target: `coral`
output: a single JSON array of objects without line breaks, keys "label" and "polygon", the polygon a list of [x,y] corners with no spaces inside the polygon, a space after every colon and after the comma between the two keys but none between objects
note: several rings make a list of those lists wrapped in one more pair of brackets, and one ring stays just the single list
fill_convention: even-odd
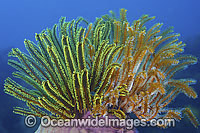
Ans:
[{"label": "coral", "polygon": [[17,69],[18,71],[13,73],[13,76],[21,79],[35,89],[28,89],[23,87],[10,78],[6,79],[4,92],[26,102],[29,109],[18,107],[14,108],[14,113],[25,115],[31,114],[40,117],[47,115],[53,118],[82,118],[89,110],[92,116],[104,116],[110,114],[122,119],[129,117],[128,113],[133,113],[140,119],[145,119],[149,121],[154,118],[174,118],[179,121],[182,117],[181,114],[186,114],[192,122],[195,127],[198,127],[199,123],[189,108],[177,109],[172,109],[167,107],[175,98],[179,93],[183,93],[192,98],[197,98],[197,94],[190,85],[196,81],[189,79],[173,79],[174,74],[188,66],[197,62],[196,57],[189,55],[184,55],[180,54],[184,51],[185,44],[178,40],[179,34],[173,33],[172,27],[162,32],[160,31],[162,24],[158,23],[149,28],[144,27],[147,22],[156,18],[144,15],[139,19],[134,21],[132,25],[127,21],[125,9],[120,9],[120,18],[116,18],[114,13],[111,11],[111,16],[107,15],[97,18],[94,24],[88,22],[81,17],[76,20],[69,21],[65,21],[65,17],[61,18],[59,24],[55,24],[52,29],[47,29],[35,36],[37,43],[27,40],[24,43],[29,54],[23,53],[17,48],[13,48],[8,56],[17,57],[19,61],[13,60],[8,60],[8,64]]}]

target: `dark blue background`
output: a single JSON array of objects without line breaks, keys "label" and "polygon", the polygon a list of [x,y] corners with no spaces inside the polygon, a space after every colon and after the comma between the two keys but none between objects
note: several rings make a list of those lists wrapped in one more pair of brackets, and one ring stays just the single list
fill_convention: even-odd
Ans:
[{"label": "dark blue background", "polygon": [[[152,16],[156,16],[156,20],[153,22],[163,22],[165,26],[174,26],[175,32],[181,33],[181,39],[188,44],[187,45],[185,52],[193,54],[200,58],[200,0],[98,0],[75,0],[71,1],[67,0],[0,0],[0,84],[0,133],[15,132],[33,132],[37,127],[29,129],[25,126],[23,121],[24,117],[12,113],[13,107],[21,104],[22,106],[25,104],[10,96],[6,95],[3,91],[3,84],[6,77],[10,76],[14,69],[7,65],[7,53],[13,47],[17,47],[25,51],[23,42],[25,38],[35,41],[34,40],[35,33],[41,32],[44,28],[51,27],[57,22],[61,16],[66,16],[68,20],[74,19],[81,16],[89,21],[94,22],[95,18],[105,14],[112,10],[118,13],[120,8],[126,8],[128,11],[127,16],[130,23],[144,14],[148,14]],[[187,119],[184,119],[173,128],[162,130],[158,128],[137,128],[141,132],[199,132],[199,130],[195,129]],[[199,119],[200,112],[199,98],[194,100],[182,95],[181,94],[171,106],[176,106],[176,105],[184,107],[190,105]],[[198,64],[191,67],[178,75],[180,77],[191,77],[197,79],[197,84],[193,86],[199,94],[200,65]]]}]

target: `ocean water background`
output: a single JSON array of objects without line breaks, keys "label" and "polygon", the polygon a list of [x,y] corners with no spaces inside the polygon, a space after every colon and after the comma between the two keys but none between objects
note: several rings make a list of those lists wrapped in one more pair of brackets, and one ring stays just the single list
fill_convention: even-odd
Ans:
[{"label": "ocean water background", "polygon": [[[72,0],[74,1],[65,0],[0,0],[0,133],[10,133],[14,132],[27,133],[35,131],[38,127],[30,128],[26,127],[24,123],[24,117],[13,113],[13,107],[18,106],[25,106],[24,103],[4,93],[3,88],[4,81],[8,76],[12,77],[13,68],[7,65],[8,56],[7,55],[11,48],[20,48],[23,52],[25,49],[23,42],[25,38],[34,41],[35,33],[40,33],[43,29],[52,27],[58,21],[61,16],[66,16],[68,20],[76,19],[77,17],[81,16],[90,22],[94,22],[96,18],[109,13],[109,10],[114,10],[119,16],[119,8],[127,8],[127,18],[130,23],[144,14],[148,14],[156,17],[152,24],[158,22],[164,23],[163,29],[169,26],[174,26],[174,31],[181,34],[181,40],[187,44],[185,51],[185,53],[194,55],[200,57],[200,0],[166,0],[168,1],[160,0],[97,0]],[[193,127],[189,120],[185,118],[179,122],[176,122],[176,127],[172,128],[164,129],[149,127],[142,128],[140,127],[137,128],[139,132],[162,132],[166,133],[181,132],[190,132],[195,133],[200,132],[200,130]],[[194,113],[200,121],[200,101],[199,97],[194,100],[181,94],[172,103],[170,107],[186,107],[190,106],[193,110]],[[175,76],[181,78],[193,78],[197,80],[197,84],[193,85],[193,86],[199,95],[200,81],[200,64],[198,63],[192,66]]]}]

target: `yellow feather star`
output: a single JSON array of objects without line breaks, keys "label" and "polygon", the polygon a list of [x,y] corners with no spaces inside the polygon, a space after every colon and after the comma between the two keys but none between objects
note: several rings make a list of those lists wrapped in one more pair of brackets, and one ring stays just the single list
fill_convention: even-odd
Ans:
[{"label": "yellow feather star", "polygon": [[[154,118],[174,118],[180,121],[182,113],[187,115],[195,127],[199,127],[199,123],[189,108],[177,109],[172,110],[165,107],[181,92],[192,98],[197,98],[197,94],[189,84],[194,81],[184,79],[172,79],[173,75],[180,70],[191,64],[197,63],[197,57],[181,55],[185,45],[178,41],[179,34],[174,34],[171,28],[161,32],[162,23],[158,23],[154,25],[149,29],[145,28],[145,23],[155,18],[145,15],[135,21],[130,25],[126,18],[126,10],[121,8],[120,15],[120,19],[115,18],[115,14],[111,11],[112,16],[105,15],[97,19],[94,24],[90,24],[82,18],[66,22],[64,17],[61,18],[59,24],[55,24],[52,29],[48,29],[35,36],[37,43],[27,40],[23,41],[29,54],[25,54],[15,47],[8,56],[17,57],[19,61],[13,60],[8,60],[8,64],[19,70],[13,73],[13,76],[21,79],[35,89],[27,89],[9,78],[5,79],[5,92],[27,103],[28,109],[24,109],[19,107],[14,108],[14,112],[18,114],[25,115],[31,114],[40,117],[48,115],[52,118],[80,118],[90,110],[93,116],[101,116],[109,113],[123,119],[128,116],[126,114],[132,112],[140,119],[144,118],[149,121]],[[159,113],[165,110],[164,115]],[[78,25],[83,22],[82,26]]]}]

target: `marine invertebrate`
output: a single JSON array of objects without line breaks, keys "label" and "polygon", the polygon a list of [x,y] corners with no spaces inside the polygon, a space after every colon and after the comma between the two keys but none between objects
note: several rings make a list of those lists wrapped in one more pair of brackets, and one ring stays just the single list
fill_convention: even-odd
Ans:
[{"label": "marine invertebrate", "polygon": [[[162,32],[160,30],[162,23],[157,23],[147,30],[145,23],[155,18],[145,15],[135,21],[130,25],[126,18],[126,10],[121,8],[119,20],[112,11],[111,16],[105,15],[97,19],[94,24],[90,24],[81,17],[76,20],[66,22],[64,16],[60,20],[59,25],[55,24],[53,28],[44,30],[42,33],[36,35],[37,44],[28,40],[23,41],[29,53],[30,54],[23,53],[17,48],[12,49],[8,56],[17,57],[19,61],[13,60],[8,60],[8,64],[19,70],[13,73],[13,76],[21,79],[33,87],[35,89],[28,89],[20,85],[10,78],[6,79],[4,92],[26,102],[28,109],[18,107],[14,108],[14,112],[18,114],[27,115],[32,114],[39,117],[47,115],[53,118],[82,118],[89,110],[93,116],[103,116],[111,114],[122,119],[126,118],[128,113],[132,112],[140,119],[144,118],[148,121],[154,118],[174,118],[180,121],[182,112],[188,116],[196,128],[199,124],[197,120],[189,108],[177,109],[169,109],[166,107],[178,94],[184,92],[188,97],[196,98],[197,94],[189,85],[196,81],[188,79],[173,79],[174,74],[189,65],[197,62],[197,58],[190,55],[181,55],[185,45],[178,41],[179,34],[174,34],[172,28],[170,28]],[[82,26],[79,26],[82,21]]]}]

